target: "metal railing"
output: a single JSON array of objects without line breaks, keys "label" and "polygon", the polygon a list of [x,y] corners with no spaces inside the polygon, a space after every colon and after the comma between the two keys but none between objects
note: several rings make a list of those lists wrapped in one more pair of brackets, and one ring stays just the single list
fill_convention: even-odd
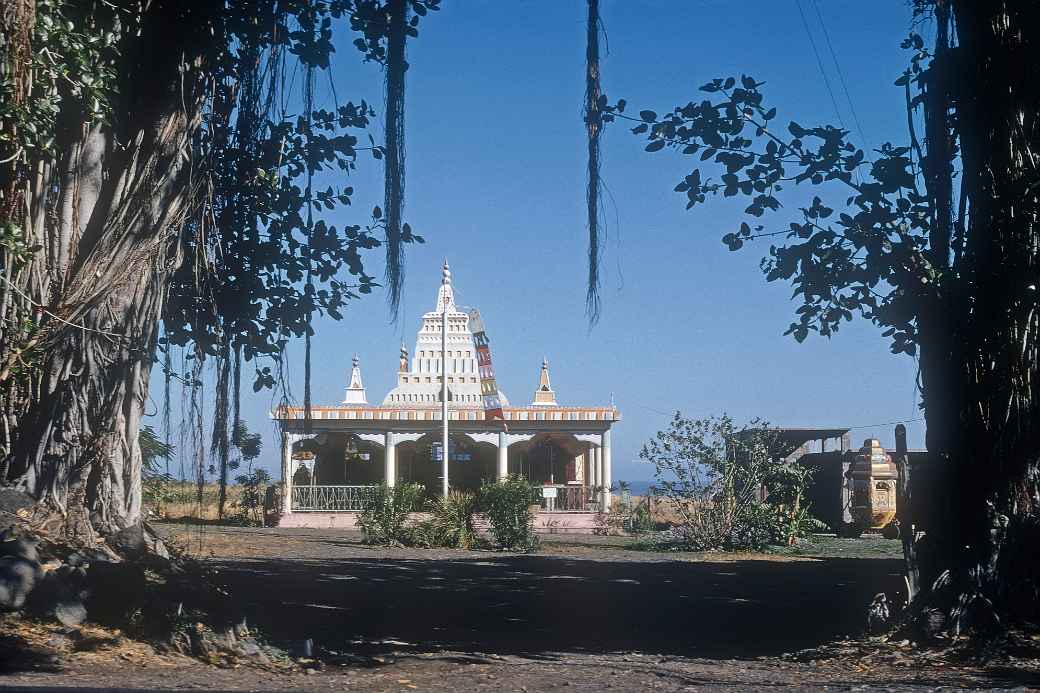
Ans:
[{"label": "metal railing", "polygon": [[365,495],[373,490],[374,486],[317,485],[313,486],[292,486],[292,511],[358,511],[362,510]]},{"label": "metal railing", "polygon": [[541,509],[548,512],[585,512],[595,510],[596,503],[589,489],[583,486],[552,484],[542,485],[542,489],[555,489],[555,497],[545,497],[544,492],[541,501]]}]

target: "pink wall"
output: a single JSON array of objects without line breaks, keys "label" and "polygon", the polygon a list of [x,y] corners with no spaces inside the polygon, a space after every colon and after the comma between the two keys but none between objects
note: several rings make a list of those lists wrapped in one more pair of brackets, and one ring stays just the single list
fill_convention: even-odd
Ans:
[{"label": "pink wall", "polygon": [[[602,532],[605,524],[602,514],[590,512],[575,512],[559,513],[537,512],[534,519],[535,532],[543,534],[594,534]],[[352,530],[357,529],[356,512],[295,512],[288,515],[283,515],[278,523],[279,527]],[[486,524],[481,517],[477,521],[478,528],[484,528]]]}]

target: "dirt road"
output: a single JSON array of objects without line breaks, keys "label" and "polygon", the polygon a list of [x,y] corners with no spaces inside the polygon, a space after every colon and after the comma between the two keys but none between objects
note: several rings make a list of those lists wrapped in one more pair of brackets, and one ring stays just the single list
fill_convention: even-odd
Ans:
[{"label": "dirt road", "polygon": [[120,678],[70,665],[67,677],[27,673],[0,680],[0,685],[108,685],[243,689],[464,690],[672,690],[754,688],[782,685],[817,689],[821,686],[924,689],[961,685],[1013,687],[1040,683],[1030,670],[924,667],[920,659],[900,658],[894,645],[891,658],[866,655],[809,662],[779,659],[780,654],[820,645],[861,631],[866,605],[877,591],[900,589],[899,561],[889,558],[713,556],[626,551],[617,540],[549,541],[537,555],[435,550],[379,549],[362,546],[355,534],[301,530],[211,528],[185,535],[179,527],[167,527],[166,532],[209,554],[234,596],[246,604],[250,622],[288,648],[300,649],[307,639],[329,664],[322,672],[265,679],[266,675],[246,670],[221,670],[172,659],[165,670],[127,664]]}]

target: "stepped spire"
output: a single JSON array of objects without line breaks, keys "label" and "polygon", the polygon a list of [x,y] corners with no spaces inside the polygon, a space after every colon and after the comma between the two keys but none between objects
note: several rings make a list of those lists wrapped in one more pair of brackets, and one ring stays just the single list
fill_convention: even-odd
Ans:
[{"label": "stepped spire", "polygon": [[359,364],[359,356],[355,353],[352,362],[352,369],[349,384],[346,389],[345,396],[342,404],[367,404],[367,396],[362,381]]},{"label": "stepped spire", "polygon": [[533,404],[535,405],[556,406],[557,404],[554,392],[551,387],[549,372],[549,367],[547,358],[543,358],[539,381],[539,385],[535,393]]},{"label": "stepped spire", "polygon": [[435,312],[439,313],[446,312],[456,312],[450,267],[446,258],[442,270],[442,284],[439,290],[437,304]]}]

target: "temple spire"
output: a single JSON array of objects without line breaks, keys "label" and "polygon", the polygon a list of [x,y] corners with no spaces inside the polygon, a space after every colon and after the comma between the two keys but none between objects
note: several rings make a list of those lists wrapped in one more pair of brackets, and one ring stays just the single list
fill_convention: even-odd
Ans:
[{"label": "temple spire", "polygon": [[539,385],[535,393],[533,404],[535,405],[556,406],[557,404],[554,392],[551,387],[549,372],[549,367],[547,358],[543,358],[539,381]]},{"label": "temple spire", "polygon": [[450,312],[456,312],[450,267],[446,258],[442,270],[442,284],[439,290],[437,304],[435,312],[440,313],[445,311]]},{"label": "temple spire", "polygon": [[355,352],[352,362],[352,369],[349,384],[346,389],[345,396],[342,404],[367,404],[367,396],[362,381],[358,356]]}]

